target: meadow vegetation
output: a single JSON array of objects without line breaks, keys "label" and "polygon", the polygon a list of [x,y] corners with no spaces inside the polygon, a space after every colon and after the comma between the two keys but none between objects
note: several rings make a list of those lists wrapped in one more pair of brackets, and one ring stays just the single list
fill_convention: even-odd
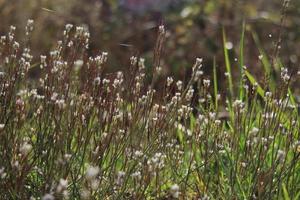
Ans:
[{"label": "meadow vegetation", "polygon": [[[135,56],[128,58],[130,64],[125,71],[109,73],[105,70],[110,53],[102,52],[94,56],[88,55],[90,34],[84,27],[67,24],[55,48],[48,53],[40,56],[38,61],[31,55],[30,38],[34,25],[33,20],[28,20],[22,42],[18,42],[15,36],[16,27],[11,26],[9,32],[0,38],[0,199],[40,199],[44,200],[65,199],[259,199],[300,199],[300,193],[300,124],[297,100],[290,85],[299,78],[300,72],[289,72],[276,56],[269,61],[263,56],[259,57],[265,65],[265,79],[258,82],[245,65],[243,60],[244,38],[245,28],[242,32],[240,42],[240,54],[238,58],[238,69],[233,69],[229,57],[226,30],[223,30],[223,48],[226,67],[225,80],[221,80],[216,72],[217,64],[212,65],[213,73],[209,76],[203,74],[203,58],[195,58],[189,78],[185,80],[179,80],[171,76],[161,80],[160,74],[162,70],[160,61],[166,33],[164,26],[159,27],[154,53],[154,58],[149,71],[145,64],[145,59]],[[38,80],[32,78],[27,74],[33,67],[38,67],[40,71]],[[227,90],[221,94],[219,87],[226,85]],[[238,78],[232,76],[232,70],[238,71]],[[272,69],[275,62],[279,71]]]}]

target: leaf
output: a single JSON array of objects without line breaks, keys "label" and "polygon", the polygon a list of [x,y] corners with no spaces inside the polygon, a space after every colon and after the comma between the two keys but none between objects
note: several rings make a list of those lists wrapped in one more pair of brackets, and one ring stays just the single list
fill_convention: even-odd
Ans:
[{"label": "leaf", "polygon": [[270,83],[269,85],[272,91],[274,91],[276,86],[276,83],[274,78],[271,73],[272,71],[272,66],[267,55],[265,51],[261,45],[261,43],[257,34],[255,33],[257,32],[252,31],[252,35],[256,45],[258,49],[261,56],[261,61],[263,65],[265,71],[270,77]]},{"label": "leaf", "polygon": [[291,200],[289,196],[288,192],[286,188],[286,186],[283,182],[282,187],[283,192],[284,200]]},{"label": "leaf", "polygon": [[231,97],[232,100],[233,94],[233,85],[232,81],[231,66],[229,58],[228,51],[226,47],[227,42],[225,30],[223,27],[223,43],[224,55],[225,59],[226,71],[228,74],[229,85],[229,89]]},{"label": "leaf", "polygon": [[240,76],[239,89],[240,100],[241,99],[243,99],[244,94],[243,85],[243,81],[242,83],[243,78],[242,75],[243,75],[244,59],[244,44],[245,28],[245,21],[243,21],[242,31],[241,36],[240,42],[239,57]]},{"label": "leaf", "polygon": [[218,85],[217,80],[218,82],[217,78],[216,67],[216,61],[214,56],[213,63],[213,77],[214,89],[215,103],[215,107],[217,111],[218,109],[218,97],[217,99],[218,93]]},{"label": "leaf", "polygon": [[260,96],[264,98],[264,96],[265,92],[262,88],[258,83],[254,77],[247,71],[245,71],[245,73],[247,77],[251,83],[253,85],[257,84],[257,91]]}]

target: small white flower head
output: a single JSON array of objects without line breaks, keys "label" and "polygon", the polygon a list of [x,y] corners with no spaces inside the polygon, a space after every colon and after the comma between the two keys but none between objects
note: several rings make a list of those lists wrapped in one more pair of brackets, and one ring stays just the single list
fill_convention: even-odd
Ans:
[{"label": "small white flower head", "polygon": [[265,95],[266,99],[270,99],[272,97],[272,93],[270,92],[266,92]]},{"label": "small white flower head", "polygon": [[227,50],[231,50],[233,47],[233,43],[229,41],[225,43],[225,47]]},{"label": "small white flower head", "polygon": [[172,77],[167,77],[167,86],[170,87],[173,82],[174,81]]},{"label": "small white flower head", "polygon": [[281,78],[285,83],[289,83],[288,82],[290,79],[290,75],[288,75],[288,69],[286,68],[281,68]]},{"label": "small white flower head", "polygon": [[70,32],[70,31],[73,27],[73,25],[71,24],[67,24],[66,23],[65,28],[66,33]]},{"label": "small white flower head", "polygon": [[20,48],[20,44],[19,43],[15,41],[13,45],[13,47],[16,51],[17,50]]},{"label": "small white flower head", "polygon": [[60,100],[56,100],[55,103],[58,107],[60,109],[64,109],[66,106],[65,100],[63,99],[58,99]]},{"label": "small white flower head", "polygon": [[121,171],[120,170],[117,174],[116,184],[118,185],[122,185],[124,178],[126,174],[125,172]]},{"label": "small white flower head", "polygon": [[81,191],[80,195],[82,199],[87,200],[91,199],[90,198],[90,191],[86,189],[85,189],[81,190]]},{"label": "small white flower head", "polygon": [[94,85],[100,85],[101,81],[101,78],[100,77],[96,77],[94,80]]},{"label": "small white flower head", "polygon": [[209,117],[211,120],[215,120],[216,117],[216,113],[212,112],[209,113]]},{"label": "small white flower head", "polygon": [[75,70],[76,70],[80,69],[83,65],[84,64],[83,60],[79,59],[78,61],[77,59],[74,63]]},{"label": "small white flower head", "polygon": [[278,150],[277,156],[280,161],[283,161],[285,157],[286,154],[285,151],[281,150]]},{"label": "small white flower head", "polygon": [[218,127],[221,123],[221,120],[215,120],[215,123]]},{"label": "small white flower head", "polygon": [[247,163],[245,162],[241,162],[241,165],[244,169],[247,165]]},{"label": "small white flower head", "polygon": [[133,173],[132,172],[131,177],[139,180],[140,178],[141,180],[141,173],[142,172],[138,171]]},{"label": "small white flower head", "polygon": [[20,148],[20,152],[24,155],[28,155],[28,154],[31,150],[32,149],[32,145],[27,142],[24,142]]},{"label": "small white flower head", "polygon": [[199,66],[202,64],[203,60],[202,58],[196,58],[196,65]]},{"label": "small white flower head", "polygon": [[45,194],[42,198],[42,200],[53,200],[56,198],[51,194]]},{"label": "small white flower head", "polygon": [[6,174],[5,169],[6,168],[2,167],[0,169],[0,179],[4,179],[6,177],[7,173]]},{"label": "small white flower head", "polygon": [[4,129],[5,125],[6,124],[0,124],[0,131]]},{"label": "small white flower head", "polygon": [[180,190],[179,186],[176,184],[175,184],[171,186],[170,191],[171,194],[173,198],[179,198],[180,193],[179,189]]},{"label": "small white flower head", "polygon": [[29,33],[32,32],[34,27],[33,28],[34,22],[35,21],[31,19],[30,18],[27,22],[25,29],[26,29],[26,35],[27,35],[31,34]]},{"label": "small white flower head", "polygon": [[207,89],[210,85],[210,80],[208,79],[204,79],[203,82],[204,87],[207,87]]},{"label": "small white flower head", "polygon": [[43,55],[40,56],[41,63],[46,63],[46,60],[47,56]]},{"label": "small white flower head", "polygon": [[88,180],[92,180],[96,178],[99,173],[100,170],[98,166],[94,167],[95,166],[89,166],[87,170],[86,175],[85,175]]},{"label": "small white flower head", "polygon": [[63,193],[66,189],[67,191],[68,181],[65,179],[60,179],[59,183],[56,190],[58,194],[59,193]]},{"label": "small white flower head", "polygon": [[160,25],[159,28],[159,33],[161,34],[165,34],[165,29],[164,25]]},{"label": "small white flower head", "polygon": [[294,145],[295,148],[298,153],[300,153],[300,141],[296,141]]},{"label": "small white flower head", "polygon": [[181,91],[183,86],[183,82],[179,80],[179,82],[178,80],[176,84],[178,89],[180,91]]},{"label": "small white flower head", "polygon": [[284,0],[284,3],[285,7],[289,7],[288,6],[290,2],[290,0]]},{"label": "small white flower head", "polygon": [[259,129],[255,127],[253,127],[250,131],[249,133],[252,135],[256,135],[259,131]]}]

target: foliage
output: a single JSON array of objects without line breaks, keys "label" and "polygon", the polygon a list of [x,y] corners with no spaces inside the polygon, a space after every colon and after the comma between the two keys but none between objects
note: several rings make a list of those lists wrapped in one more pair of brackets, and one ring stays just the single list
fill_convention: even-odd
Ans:
[{"label": "foliage", "polygon": [[[280,77],[274,91],[265,90],[269,87],[261,87],[246,68],[242,68],[239,81],[232,80],[230,62],[226,61],[229,80],[219,81],[216,73],[217,65],[214,63],[213,83],[203,75],[203,60],[197,57],[189,79],[185,81],[177,80],[173,77],[166,78],[160,92],[155,89],[155,83],[161,75],[161,50],[166,32],[163,26],[159,27],[152,73],[146,73],[145,59],[131,56],[129,68],[125,72],[107,73],[109,55],[105,51],[94,57],[88,57],[90,33],[84,28],[67,24],[63,36],[52,51],[41,56],[37,63],[31,54],[30,37],[33,27],[33,20],[28,20],[23,44],[17,43],[15,35],[15,27],[11,26],[9,33],[1,38],[0,46],[0,199],[176,199],[292,199],[299,197],[300,185],[300,144],[299,137],[300,123],[297,103],[289,86],[300,76],[291,77],[286,68],[281,68]],[[32,79],[27,75],[30,68],[40,67],[40,79]],[[218,86],[227,82],[230,88],[228,95],[220,95]],[[226,60],[230,59],[226,47],[226,39],[224,30],[224,51]],[[234,86],[236,82],[241,85]]]}]

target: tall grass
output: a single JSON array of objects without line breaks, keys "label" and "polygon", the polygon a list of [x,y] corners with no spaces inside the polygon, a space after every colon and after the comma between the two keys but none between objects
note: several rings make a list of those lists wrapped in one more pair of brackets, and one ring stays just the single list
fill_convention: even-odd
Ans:
[{"label": "tall grass", "polygon": [[[17,42],[14,36],[15,27],[11,27],[8,34],[1,37],[0,48],[0,199],[41,199],[45,200],[60,199],[282,199],[298,199],[300,195],[300,144],[299,137],[300,123],[295,100],[291,99],[292,91],[289,86],[293,80],[285,67],[281,69],[280,80],[277,84],[275,92],[264,91],[245,66],[240,72],[241,81],[236,81],[232,79],[228,53],[224,50],[225,58],[229,80],[229,96],[218,95],[218,86],[225,81],[218,79],[214,65],[213,83],[202,73],[202,59],[196,59],[189,81],[185,82],[169,77],[161,84],[158,93],[156,87],[161,67],[159,61],[165,29],[160,27],[153,74],[146,74],[144,59],[132,56],[127,71],[110,74],[105,73],[106,62],[110,55],[104,52],[94,57],[88,57],[89,34],[84,28],[66,25],[62,40],[58,42],[56,47],[46,55],[41,55],[39,63],[35,63],[30,53],[30,34],[33,24],[30,20],[26,28],[25,41],[22,45]],[[35,67],[40,67],[40,78],[36,80],[29,78],[28,71]],[[224,45],[227,39],[224,32]]]}]

